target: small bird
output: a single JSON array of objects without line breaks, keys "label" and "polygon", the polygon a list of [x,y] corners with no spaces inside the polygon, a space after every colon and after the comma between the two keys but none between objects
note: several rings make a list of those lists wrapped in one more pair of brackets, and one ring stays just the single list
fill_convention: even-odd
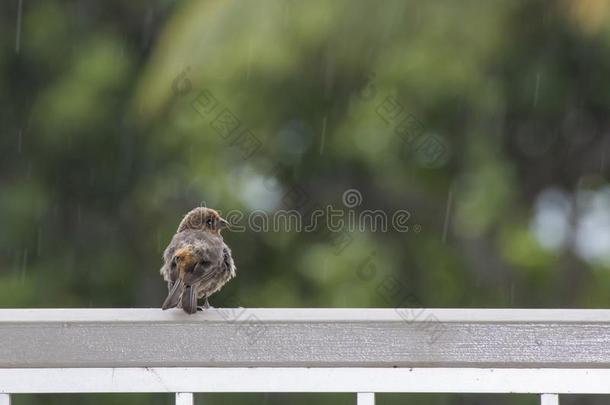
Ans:
[{"label": "small bird", "polygon": [[204,207],[197,207],[186,214],[180,223],[176,233],[165,250],[163,256],[164,263],[160,271],[161,275],[168,284],[169,293],[162,305],[163,310],[180,306],[186,313],[193,314],[198,310],[197,303],[197,298],[205,298],[204,308],[210,308],[208,299],[212,294],[221,289],[223,285],[235,276],[236,270],[230,249],[224,242],[220,233],[222,229],[230,225],[215,210]]}]

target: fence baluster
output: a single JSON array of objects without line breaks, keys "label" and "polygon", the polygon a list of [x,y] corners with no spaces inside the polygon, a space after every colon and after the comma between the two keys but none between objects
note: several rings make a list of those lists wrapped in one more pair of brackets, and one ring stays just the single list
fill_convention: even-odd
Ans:
[{"label": "fence baluster", "polygon": [[375,394],[373,393],[357,393],[357,405],[375,405]]},{"label": "fence baluster", "polygon": [[193,405],[194,403],[194,398],[193,393],[176,393],[176,402],[175,400],[176,405]]},{"label": "fence baluster", "polygon": [[556,394],[541,394],[541,405],[559,405],[559,396]]}]

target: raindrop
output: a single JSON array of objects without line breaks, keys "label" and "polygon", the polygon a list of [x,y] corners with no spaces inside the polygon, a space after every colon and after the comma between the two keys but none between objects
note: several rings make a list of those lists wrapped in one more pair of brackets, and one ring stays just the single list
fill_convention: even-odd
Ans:
[{"label": "raindrop", "polygon": [[18,55],[20,51],[21,30],[22,10],[22,0],[18,0],[18,8],[17,19],[16,30],[15,51]]},{"label": "raindrop", "polygon": [[25,277],[27,269],[28,252],[27,248],[23,250],[23,252],[21,264],[21,276],[20,280],[22,284],[25,282]]},{"label": "raindrop", "polygon": [[448,230],[448,225],[450,221],[451,208],[452,204],[453,196],[453,189],[452,185],[450,185],[448,195],[447,203],[446,207],[445,218],[443,228],[443,232],[442,239],[443,243],[446,243]]},{"label": "raindrop", "polygon": [[324,150],[325,142],[326,127],[327,121],[327,116],[324,116],[322,123],[322,130],[320,148],[320,155],[322,155]]},{"label": "raindrop", "polygon": [[251,68],[252,57],[253,51],[253,47],[252,42],[251,40],[248,47],[247,64],[247,69],[246,76],[246,80],[249,80],[250,76]]},{"label": "raindrop", "polygon": [[40,225],[37,230],[37,234],[36,251],[36,255],[39,256],[41,255],[42,245],[42,228]]},{"label": "raindrop", "polygon": [[539,71],[536,75],[536,80],[534,94],[534,100],[533,104],[535,108],[536,107],[538,102],[539,89],[540,81],[540,75]]}]

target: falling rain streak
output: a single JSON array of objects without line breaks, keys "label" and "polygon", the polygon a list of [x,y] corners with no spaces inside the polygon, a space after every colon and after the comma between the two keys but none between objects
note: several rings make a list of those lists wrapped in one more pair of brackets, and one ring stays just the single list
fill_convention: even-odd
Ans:
[{"label": "falling rain streak", "polygon": [[36,251],[36,255],[39,256],[41,255],[42,247],[42,227],[39,226],[37,230],[37,236]]},{"label": "falling rain streak", "polygon": [[250,78],[251,68],[253,52],[253,45],[251,40],[249,43],[247,54],[247,65],[246,80],[249,80]]},{"label": "falling rain streak", "polygon": [[446,243],[449,224],[450,220],[451,208],[452,204],[453,194],[452,186],[450,186],[449,189],[447,203],[446,207],[445,218],[443,228],[443,232],[442,239],[443,243]]},{"label": "falling rain streak", "polygon": [[534,100],[533,104],[535,108],[536,107],[538,102],[539,89],[540,81],[540,75],[539,71],[536,75],[536,80],[534,92]]},{"label": "falling rain streak", "polygon": [[320,152],[319,150],[320,155],[322,155],[324,150],[325,143],[326,125],[327,121],[327,117],[326,116],[323,118],[322,125],[322,130],[320,148]]},{"label": "falling rain streak", "polygon": [[21,263],[20,280],[21,284],[25,282],[25,278],[27,267],[28,254],[28,250],[24,248]]},{"label": "falling rain streak", "polygon": [[15,51],[17,54],[20,52],[21,32],[22,9],[22,0],[18,0],[18,6],[17,19],[16,30]]},{"label": "falling rain streak", "polygon": [[602,143],[600,162],[600,172],[603,176],[603,174],[605,167],[605,162],[607,147],[610,146],[610,143],[607,138],[606,141]]}]

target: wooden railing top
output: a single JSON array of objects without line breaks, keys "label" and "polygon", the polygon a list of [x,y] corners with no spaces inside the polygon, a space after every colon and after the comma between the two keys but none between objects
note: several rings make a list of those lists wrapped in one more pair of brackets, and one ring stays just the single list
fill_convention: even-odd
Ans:
[{"label": "wooden railing top", "polygon": [[228,322],[237,320],[238,316],[255,317],[260,321],[307,322],[327,321],[334,322],[348,321],[421,322],[429,321],[431,316],[442,322],[573,322],[595,322],[610,323],[610,309],[525,309],[503,308],[214,308],[189,315],[177,309],[165,311],[155,308],[69,308],[5,309],[0,308],[0,323],[45,322],[189,322],[215,321]]},{"label": "wooden railing top", "polygon": [[0,309],[0,368],[75,367],[400,367],[579,368],[610,368],[610,310],[540,309],[374,309],[367,308],[331,309],[259,309],[230,308],[212,309],[190,316],[179,310],[162,311],[158,309]]}]

